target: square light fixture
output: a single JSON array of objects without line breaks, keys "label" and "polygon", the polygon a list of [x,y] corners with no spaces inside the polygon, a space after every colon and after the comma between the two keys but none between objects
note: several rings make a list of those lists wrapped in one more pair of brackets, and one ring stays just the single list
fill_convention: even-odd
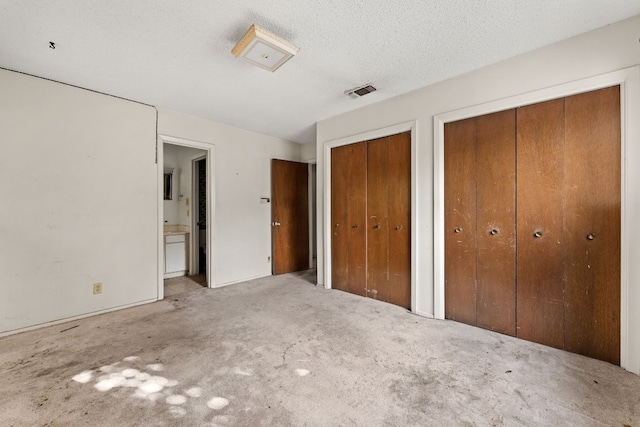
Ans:
[{"label": "square light fixture", "polygon": [[277,69],[299,51],[299,49],[281,38],[253,24],[233,49],[232,53],[235,57],[239,57],[259,67],[272,72]]}]

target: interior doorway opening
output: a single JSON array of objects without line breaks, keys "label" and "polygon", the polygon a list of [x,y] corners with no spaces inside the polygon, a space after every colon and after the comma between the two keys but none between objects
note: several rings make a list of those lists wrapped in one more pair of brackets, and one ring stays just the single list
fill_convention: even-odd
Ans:
[{"label": "interior doorway opening", "polygon": [[158,155],[159,185],[159,207],[158,211],[159,227],[158,252],[158,299],[206,287],[212,287],[214,282],[211,272],[211,225],[213,209],[212,182],[213,145],[160,135]]}]

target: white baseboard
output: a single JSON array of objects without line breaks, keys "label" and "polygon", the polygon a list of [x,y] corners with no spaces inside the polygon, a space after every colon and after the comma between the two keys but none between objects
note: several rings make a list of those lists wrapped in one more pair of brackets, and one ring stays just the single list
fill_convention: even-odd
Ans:
[{"label": "white baseboard", "polygon": [[223,283],[219,284],[215,284],[212,288],[218,288],[227,286],[252,280],[268,277],[272,276],[272,274],[266,274],[264,275],[260,275],[241,279]]},{"label": "white baseboard", "polygon": [[20,333],[34,330],[65,323],[85,318],[129,308],[159,301],[156,299],[151,299],[129,304],[115,307],[103,310],[88,313],[80,315],[57,320],[56,321],[48,322],[24,328],[17,329],[0,333],[0,337],[3,337]]},{"label": "white baseboard", "polygon": [[428,318],[435,319],[435,315],[433,313],[429,313],[420,311],[415,311],[414,314],[415,314],[422,317]]}]

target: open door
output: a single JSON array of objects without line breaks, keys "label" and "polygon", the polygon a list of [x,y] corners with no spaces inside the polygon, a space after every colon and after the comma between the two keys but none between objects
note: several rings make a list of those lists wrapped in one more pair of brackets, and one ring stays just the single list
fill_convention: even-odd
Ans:
[{"label": "open door", "polygon": [[271,169],[272,199],[272,271],[274,275],[309,269],[309,225],[308,202],[308,171],[309,165],[305,163],[272,159]]}]

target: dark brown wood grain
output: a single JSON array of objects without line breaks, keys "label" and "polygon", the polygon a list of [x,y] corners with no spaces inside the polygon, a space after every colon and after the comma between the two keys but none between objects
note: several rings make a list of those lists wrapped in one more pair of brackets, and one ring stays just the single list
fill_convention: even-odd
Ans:
[{"label": "dark brown wood grain", "polygon": [[476,216],[477,224],[477,326],[514,336],[516,328],[516,258],[516,234],[515,225],[516,203],[515,183],[516,163],[515,142],[516,134],[515,111],[514,109],[478,117],[476,122],[477,200]]},{"label": "dark brown wood grain", "polygon": [[273,159],[271,164],[272,174],[272,223],[279,223],[279,226],[272,226],[272,258],[273,274],[280,274],[303,270],[310,268],[309,255],[309,224],[308,201],[308,164],[304,163]]},{"label": "dark brown wood grain", "polygon": [[348,257],[348,278],[346,291],[366,297],[367,263],[367,214],[366,210],[367,160],[367,149],[365,141],[347,146],[348,156],[348,162],[345,166],[348,170],[348,179],[346,185],[347,200],[346,201],[348,213],[345,226],[348,237],[347,245]]},{"label": "dark brown wood grain", "polygon": [[349,292],[348,263],[348,246],[349,242],[348,221],[348,208],[349,204],[348,195],[348,187],[350,150],[349,146],[335,147],[331,151],[331,217],[330,221],[331,233],[331,268],[332,288]]},{"label": "dark brown wood grain", "polygon": [[444,143],[445,230],[445,318],[476,325],[476,190],[476,118],[445,124]]},{"label": "dark brown wood grain", "polygon": [[[566,215],[565,221],[566,263],[566,350],[618,364],[620,360],[620,282],[621,160],[620,143],[621,135],[619,86],[599,90],[566,98],[565,184],[564,188]],[[593,240],[588,239],[588,234],[593,234]]]},{"label": "dark brown wood grain", "polygon": [[379,293],[384,301],[388,296],[389,266],[389,235],[388,216],[389,202],[388,198],[389,186],[388,175],[389,171],[388,138],[386,137],[367,142],[367,272],[367,288],[369,297],[377,299]]},{"label": "dark brown wood grain", "polygon": [[[332,149],[332,288],[366,296],[410,308],[411,302],[411,228],[410,224],[411,206],[411,155],[410,132],[367,142],[362,142]],[[390,219],[394,222],[391,230]]]},{"label": "dark brown wood grain", "polygon": [[389,268],[389,277],[386,295],[379,296],[379,299],[407,308],[411,308],[411,136],[410,132],[399,134],[388,137],[388,204]]},{"label": "dark brown wood grain", "polygon": [[564,98],[524,107],[517,108],[517,336],[527,340],[559,348],[564,348],[564,261],[563,202],[564,128]]},{"label": "dark brown wood grain", "polygon": [[[617,86],[452,123],[445,124],[445,317],[517,336],[521,338],[618,364],[620,360],[621,148],[620,89]],[[466,236],[464,231],[476,227]]]}]

